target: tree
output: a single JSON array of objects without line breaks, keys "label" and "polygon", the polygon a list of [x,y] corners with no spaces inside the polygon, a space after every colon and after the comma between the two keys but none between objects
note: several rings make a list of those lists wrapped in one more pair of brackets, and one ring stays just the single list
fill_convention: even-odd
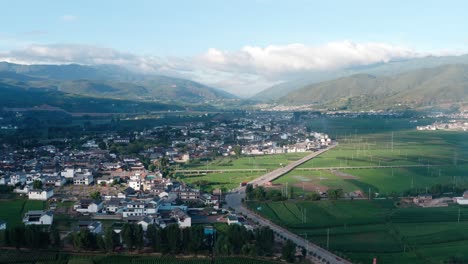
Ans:
[{"label": "tree", "polygon": [[240,225],[231,225],[229,226],[228,226],[226,234],[230,245],[232,249],[232,253],[237,254],[239,254],[243,245],[247,243],[248,241],[249,236],[247,231],[245,227]]},{"label": "tree", "polygon": [[102,141],[98,143],[98,147],[102,150],[106,150],[107,148],[107,146],[105,142]]},{"label": "tree", "polygon": [[310,200],[315,201],[322,199],[321,198],[320,194],[316,192],[313,192],[309,193],[305,196],[306,200]]},{"label": "tree", "polygon": [[343,197],[344,194],[342,189],[329,189],[327,192],[328,196],[330,200],[337,200]]},{"label": "tree", "polygon": [[112,227],[107,227],[104,234],[104,241],[105,247],[107,252],[111,252],[114,251],[115,246],[118,244],[118,235],[113,231]]},{"label": "tree", "polygon": [[252,184],[247,184],[246,187],[246,195],[248,199],[252,199],[253,197],[253,191],[254,189]]},{"label": "tree", "polygon": [[283,247],[282,252],[282,258],[288,262],[292,263],[295,259],[296,245],[295,243],[288,239]]},{"label": "tree", "polygon": [[90,197],[95,200],[99,200],[101,199],[101,195],[99,191],[96,191],[92,193],[91,192]]},{"label": "tree", "polygon": [[129,224],[127,223],[123,225],[122,230],[122,238],[125,245],[129,250],[132,250],[135,245],[135,234],[134,230],[135,228],[133,224]]},{"label": "tree", "polygon": [[96,249],[97,245],[96,244],[96,239],[95,235],[91,233],[89,229],[85,228],[73,234],[73,244],[76,249],[81,250],[83,249],[88,250],[92,250]]},{"label": "tree", "polygon": [[36,249],[40,247],[41,243],[41,233],[40,226],[34,225],[27,225],[24,230],[24,235],[25,245],[28,247]]},{"label": "tree", "polygon": [[293,199],[294,197],[294,190],[293,186],[290,186],[289,188],[288,197],[289,195],[288,199]]},{"label": "tree", "polygon": [[50,238],[51,242],[54,247],[60,248],[62,244],[61,243],[60,234],[58,229],[57,229],[55,225],[52,225],[51,228],[50,234]]},{"label": "tree", "polygon": [[268,255],[272,254],[273,250],[274,242],[274,234],[273,230],[269,227],[268,226],[264,226],[256,230],[255,234],[255,238],[257,250],[258,255]]},{"label": "tree", "polygon": [[96,235],[96,242],[97,248],[101,251],[106,252],[106,246],[105,241],[102,235]]},{"label": "tree", "polygon": [[42,181],[38,180],[34,180],[33,185],[33,189],[42,189],[43,184]]},{"label": "tree", "polygon": [[242,153],[242,149],[240,145],[237,145],[233,147],[233,151],[234,151],[237,158],[241,156]]},{"label": "tree", "polygon": [[139,250],[143,249],[144,245],[144,232],[141,225],[136,225],[134,228],[135,245],[137,249],[138,250]]},{"label": "tree", "polygon": [[24,239],[25,227],[23,226],[16,226],[10,233],[10,241],[12,245],[19,249],[21,246],[25,244]]},{"label": "tree", "polygon": [[161,250],[161,231],[156,225],[152,224],[150,224],[147,229],[146,233],[146,237],[150,243],[151,247],[152,248],[154,252],[160,252]]},{"label": "tree", "polygon": [[189,251],[193,253],[197,253],[198,251],[202,250],[203,245],[203,241],[205,237],[203,227],[198,225],[199,226],[192,226],[190,229],[191,233],[189,245]]},{"label": "tree", "polygon": [[169,251],[173,254],[179,253],[180,252],[181,242],[181,232],[179,226],[176,224],[171,224],[165,228],[166,234],[166,238],[168,243],[168,247]]}]

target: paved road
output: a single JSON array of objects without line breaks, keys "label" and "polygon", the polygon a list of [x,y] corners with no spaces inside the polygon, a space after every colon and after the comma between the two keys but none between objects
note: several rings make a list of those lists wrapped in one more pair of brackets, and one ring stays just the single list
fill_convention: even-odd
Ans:
[{"label": "paved road", "polygon": [[[320,247],[291,232],[286,229],[275,224],[263,217],[254,213],[243,206],[241,201],[245,196],[245,187],[239,187],[226,196],[225,200],[228,206],[236,210],[236,212],[244,215],[248,218],[262,225],[270,226],[275,233],[280,234],[287,239],[291,240],[299,246],[306,248],[308,252],[307,256],[312,262],[317,263],[350,264],[351,262],[347,261]],[[260,185],[273,180],[289,172],[298,166],[336,146],[335,144],[329,147],[313,153],[282,168],[277,169],[251,181],[249,184],[256,185]]]}]

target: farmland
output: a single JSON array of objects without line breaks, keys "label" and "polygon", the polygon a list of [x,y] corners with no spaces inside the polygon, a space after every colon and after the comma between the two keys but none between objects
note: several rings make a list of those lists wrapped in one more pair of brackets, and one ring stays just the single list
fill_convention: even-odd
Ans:
[{"label": "farmland", "polygon": [[[289,184],[296,187],[298,193],[319,189],[336,188],[342,188],[345,192],[360,190],[367,192],[369,188],[382,195],[393,193],[400,194],[409,189],[419,189],[422,193],[425,189],[437,184],[451,184],[465,186],[468,182],[468,178],[466,174],[468,167],[468,134],[460,132],[418,131],[405,131],[353,136],[341,139],[338,147],[327,152],[322,155],[303,164],[299,168],[276,180],[277,184]],[[320,168],[324,170],[315,171],[305,170],[309,168]],[[394,168],[379,168],[379,166],[397,166]],[[368,166],[368,168],[353,169],[361,166]],[[326,168],[336,167],[334,171]]]},{"label": "farmland", "polygon": [[[65,253],[51,252],[43,251],[45,252],[27,251],[22,252],[11,250],[4,250],[0,256],[0,263],[35,264],[118,264],[130,263],[135,264],[173,264],[177,263],[188,264],[207,264],[212,263],[210,258],[204,257],[178,257],[178,258],[171,256],[149,256],[141,255],[137,256],[133,255],[101,255],[97,254],[89,255],[84,254],[72,255]],[[274,261],[263,259],[258,259],[243,257],[216,257],[214,263],[219,264],[268,264],[279,263]]]},{"label": "farmland", "polygon": [[248,203],[251,209],[267,217],[276,223],[284,226],[299,235],[307,238],[327,249],[327,232],[329,232],[329,248],[334,251],[345,255],[357,263],[369,263],[373,257],[377,257],[380,263],[395,263],[396,258],[401,263],[439,263],[453,256],[460,256],[464,259],[468,259],[467,247],[468,237],[468,208],[460,207],[460,222],[458,222],[459,206],[452,206],[441,208],[396,208],[391,200],[357,200],[353,201],[325,201],[313,202],[309,201],[293,202]]},{"label": "farmland", "polygon": [[45,209],[45,202],[41,201],[34,201],[23,199],[17,199],[13,200],[0,200],[0,219],[7,221],[9,227],[13,227],[22,224],[22,219],[25,213],[30,210],[40,210]]},{"label": "farmland", "polygon": [[[210,191],[216,188],[227,190],[237,187],[242,182],[252,180],[271,170],[278,168],[303,157],[310,153],[291,153],[289,154],[270,155],[260,156],[255,156],[235,158],[228,157],[220,158],[203,163],[199,162],[185,168],[183,169],[218,170],[226,170],[226,173],[213,173],[195,176],[188,176],[184,177],[184,182],[200,186],[201,190]],[[255,171],[251,172],[229,172],[234,169],[265,169],[265,172],[259,172]]]},{"label": "farmland", "polygon": [[201,170],[208,169],[267,169],[272,170],[280,167],[297,160],[307,155],[309,153],[293,153],[272,155],[250,156],[243,156],[238,158],[232,157],[224,157],[215,159],[211,161],[205,162],[199,161],[187,166],[187,169],[199,169]]}]

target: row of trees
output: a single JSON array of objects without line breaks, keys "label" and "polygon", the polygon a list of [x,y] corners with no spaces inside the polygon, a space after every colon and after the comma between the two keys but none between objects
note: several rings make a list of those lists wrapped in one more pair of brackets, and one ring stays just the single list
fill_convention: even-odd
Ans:
[{"label": "row of trees", "polygon": [[203,226],[194,226],[181,229],[178,225],[174,224],[170,225],[163,229],[155,225],[149,225],[145,233],[140,225],[134,224],[124,224],[121,230],[120,234],[116,234],[110,227],[105,230],[104,234],[93,234],[86,228],[72,234],[70,238],[73,245],[77,250],[100,250],[104,252],[112,252],[119,246],[124,246],[128,251],[141,250],[146,246],[150,247],[155,252],[159,252],[165,254],[173,254],[186,253],[195,254],[214,250],[214,254],[225,255],[233,255],[242,254],[252,256],[258,256],[271,255],[273,251],[274,241],[274,232],[268,227],[262,227],[253,231],[248,231],[244,226],[236,225],[230,225],[224,232],[220,232],[219,235],[205,235]]},{"label": "row of trees", "polygon": [[[278,190],[272,190],[266,191],[264,187],[260,186],[255,188],[250,184],[246,186],[246,198],[249,200],[263,201],[267,200],[276,201],[281,201],[289,199],[294,199],[294,188],[290,187],[285,191],[282,192]],[[343,189],[328,189],[327,193],[330,200],[337,200],[343,198],[344,194]],[[309,192],[302,197],[307,200],[314,200],[312,201],[320,200],[321,198],[320,194],[316,192]]]},{"label": "row of trees", "polygon": [[22,226],[17,226],[12,229],[8,229],[0,232],[0,246],[11,246],[19,248],[25,247],[33,249],[46,248],[50,246],[59,248],[61,244],[60,237],[58,230],[53,227],[50,228],[50,230],[42,226],[34,225],[20,225]]},{"label": "row of trees", "polygon": [[[229,255],[268,256],[272,255],[274,248],[274,232],[268,227],[263,227],[250,231],[240,225],[231,225],[218,234],[210,235],[205,235],[203,226],[199,225],[181,229],[176,223],[162,229],[155,225],[149,225],[145,233],[141,225],[133,224],[124,224],[119,235],[110,227],[106,228],[103,234],[94,234],[86,228],[70,234],[67,241],[77,250],[112,252],[121,246],[130,251],[140,251],[146,246],[157,252],[165,254],[197,254],[203,252],[212,252],[213,254],[225,256]],[[19,226],[12,229],[0,232],[0,246],[27,247],[33,249],[47,248],[51,246],[57,248],[61,247],[59,231],[52,226],[49,231],[42,226],[30,225],[28,226]],[[282,257],[289,262],[293,262],[297,246],[291,241],[287,241],[282,249]]]},{"label": "row of trees", "polygon": [[250,184],[246,186],[246,198],[249,200],[265,201],[266,200],[278,201],[282,201],[292,197],[293,193],[293,189],[291,187],[290,189],[288,197],[284,195],[281,191],[277,190],[274,190],[266,191],[264,187],[262,186],[258,186],[260,187],[252,188],[254,187]]},{"label": "row of trees", "polygon": [[274,232],[268,227],[262,227],[253,231],[248,231],[245,227],[238,225],[230,225],[225,233],[221,233],[216,239],[214,250],[216,254],[223,255],[235,255],[239,254],[253,256],[259,256],[270,255],[273,253],[274,239]]}]

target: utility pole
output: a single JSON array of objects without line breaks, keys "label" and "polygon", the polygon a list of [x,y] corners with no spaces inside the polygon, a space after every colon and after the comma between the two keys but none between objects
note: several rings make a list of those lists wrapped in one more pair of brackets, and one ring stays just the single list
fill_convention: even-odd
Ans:
[{"label": "utility pole", "polygon": [[458,208],[458,223],[460,223],[460,216],[461,212],[460,208]]},{"label": "utility pole", "polygon": [[328,250],[329,248],[329,233],[330,229],[328,227],[327,232],[327,243],[326,244]]},{"label": "utility pole", "polygon": [[392,132],[391,140],[392,138],[391,143],[391,150],[393,153],[394,147],[394,132]]},{"label": "utility pole", "polygon": [[371,199],[371,189],[369,186],[369,194],[368,197],[370,201]]}]

